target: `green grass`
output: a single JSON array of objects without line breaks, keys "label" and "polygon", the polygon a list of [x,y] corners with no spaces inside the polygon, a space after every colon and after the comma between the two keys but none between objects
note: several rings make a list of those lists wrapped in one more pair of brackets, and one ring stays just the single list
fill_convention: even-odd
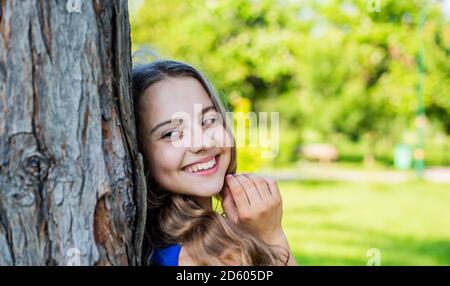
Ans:
[{"label": "green grass", "polygon": [[295,256],[300,265],[366,265],[369,258],[366,255],[369,248],[378,248],[381,252],[381,265],[450,265],[450,185],[429,184],[424,182],[397,184],[294,182],[279,182],[283,198],[284,213],[283,224]]}]

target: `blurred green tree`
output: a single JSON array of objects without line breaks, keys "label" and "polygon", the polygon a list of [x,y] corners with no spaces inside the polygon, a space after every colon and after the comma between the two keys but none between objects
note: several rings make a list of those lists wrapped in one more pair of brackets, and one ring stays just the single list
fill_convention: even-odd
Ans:
[{"label": "blurred green tree", "polygon": [[427,20],[424,34],[416,33],[420,12],[424,5],[424,0],[405,1],[383,0],[379,12],[368,9],[366,1],[346,0],[313,1],[263,0],[243,0],[223,1],[209,0],[189,1],[169,0],[165,1],[145,0],[137,12],[131,14],[132,36],[135,51],[149,44],[160,56],[184,60],[202,68],[220,91],[225,102],[229,104],[230,94],[237,94],[252,101],[252,108],[256,111],[279,111],[282,129],[281,136],[289,139],[283,140],[279,160],[286,162],[295,160],[296,145],[306,139],[304,132],[312,130],[319,135],[318,141],[331,141],[335,138],[343,138],[351,142],[363,142],[368,146],[366,156],[373,157],[380,142],[387,142],[392,151],[395,143],[404,141],[405,132],[413,130],[417,104],[415,89],[417,81],[416,57],[422,45],[426,51],[425,102],[430,131],[450,135],[450,19],[443,14],[440,1],[428,1]]}]

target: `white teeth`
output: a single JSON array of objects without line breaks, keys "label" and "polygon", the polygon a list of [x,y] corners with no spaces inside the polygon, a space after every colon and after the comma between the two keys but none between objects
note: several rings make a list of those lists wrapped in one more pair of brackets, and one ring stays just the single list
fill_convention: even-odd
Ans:
[{"label": "white teeth", "polygon": [[190,166],[186,168],[186,171],[192,172],[196,172],[202,170],[206,170],[211,168],[215,166],[216,165],[216,161],[215,156],[213,159],[205,163],[201,163]]}]

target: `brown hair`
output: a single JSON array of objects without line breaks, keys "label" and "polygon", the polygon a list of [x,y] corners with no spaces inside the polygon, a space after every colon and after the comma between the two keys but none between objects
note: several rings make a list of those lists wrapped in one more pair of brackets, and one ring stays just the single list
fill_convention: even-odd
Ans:
[{"label": "brown hair", "polygon": [[[275,248],[267,244],[257,237],[252,231],[227,219],[224,214],[220,214],[216,211],[203,209],[191,196],[175,194],[161,188],[153,177],[150,169],[147,164],[148,160],[144,160],[144,166],[148,185],[147,218],[143,254],[147,263],[151,265],[151,257],[155,250],[179,243],[190,246],[186,249],[196,250],[188,253],[198,265],[272,265],[279,264],[285,260]],[[139,114],[139,100],[147,88],[153,84],[168,78],[193,77],[200,83],[208,94],[216,109],[221,115],[227,131],[233,139],[231,124],[227,124],[227,118],[225,109],[211,84],[198,70],[188,64],[169,60],[160,60],[151,63],[134,67],[132,73],[132,83],[135,113]],[[236,149],[233,144],[230,164],[225,174],[234,174],[236,170]],[[143,150],[142,126],[139,116],[135,116],[138,135],[139,149]],[[223,196],[221,192],[216,196],[220,201]]]}]

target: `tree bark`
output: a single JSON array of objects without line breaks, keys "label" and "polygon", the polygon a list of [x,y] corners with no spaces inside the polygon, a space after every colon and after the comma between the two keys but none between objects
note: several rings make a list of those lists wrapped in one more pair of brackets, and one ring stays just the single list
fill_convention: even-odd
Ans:
[{"label": "tree bark", "polygon": [[126,0],[20,0],[0,0],[0,265],[139,265],[145,218],[146,189],[141,157],[137,149],[130,84],[131,61],[129,19]]}]

